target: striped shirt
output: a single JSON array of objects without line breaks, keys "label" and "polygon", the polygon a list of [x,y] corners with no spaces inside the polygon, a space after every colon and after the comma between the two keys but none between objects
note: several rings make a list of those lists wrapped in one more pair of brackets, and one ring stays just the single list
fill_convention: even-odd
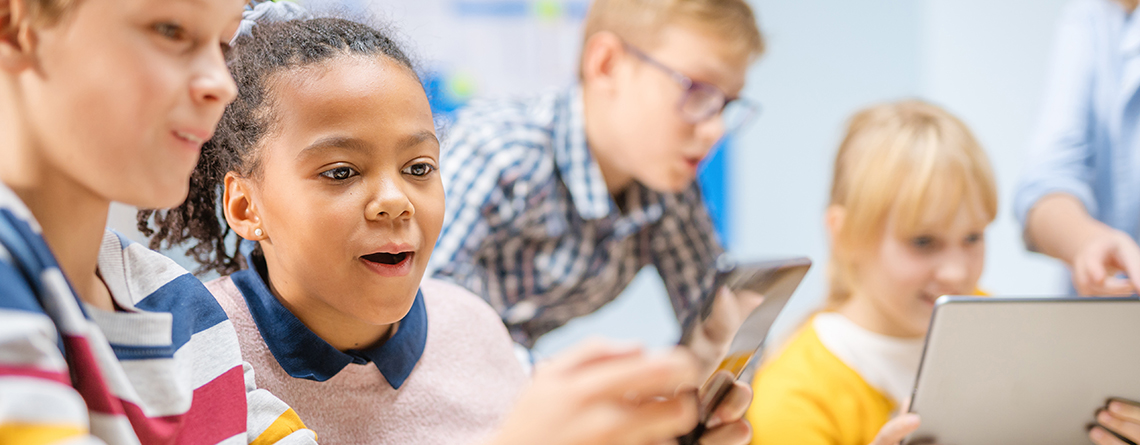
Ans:
[{"label": "striped shirt", "polygon": [[542,335],[579,316],[589,314],[617,297],[641,268],[653,264],[662,277],[678,320],[686,320],[702,296],[712,292],[715,259],[722,251],[696,183],[683,193],[660,193],[635,182],[617,197],[612,197],[586,143],[581,90],[576,87],[527,99],[479,102],[460,112],[446,137],[441,169],[446,193],[445,224],[428,267],[436,277],[456,282],[484,298],[499,312],[515,340],[529,348]]},{"label": "striped shirt", "polygon": [[168,258],[110,232],[105,233],[98,260],[98,271],[121,311],[109,313],[79,301],[39,232],[40,228],[24,204],[8,189],[0,184],[0,443],[45,443],[58,442],[126,444],[175,443],[180,444],[313,443],[315,438],[289,407],[268,392],[254,388],[252,369],[242,361],[235,331],[224,312],[200,282]]}]

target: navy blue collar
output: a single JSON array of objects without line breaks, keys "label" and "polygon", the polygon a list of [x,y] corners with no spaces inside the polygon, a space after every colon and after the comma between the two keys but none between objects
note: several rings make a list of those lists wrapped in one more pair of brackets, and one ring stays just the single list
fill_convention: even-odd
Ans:
[{"label": "navy blue collar", "polygon": [[418,292],[409,312],[399,323],[396,333],[379,346],[363,350],[339,351],[310,330],[273,296],[263,279],[264,261],[252,252],[248,242],[243,242],[242,251],[251,267],[232,274],[231,279],[244,297],[251,314],[268,348],[283,369],[292,377],[320,381],[328,380],[350,363],[364,364],[372,361],[393,389],[399,389],[411,373],[423,353],[427,337],[427,317],[422,292]]}]

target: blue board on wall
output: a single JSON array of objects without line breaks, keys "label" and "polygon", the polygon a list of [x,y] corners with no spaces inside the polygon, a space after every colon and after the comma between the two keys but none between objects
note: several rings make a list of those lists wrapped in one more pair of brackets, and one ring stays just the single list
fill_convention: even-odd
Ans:
[{"label": "blue board on wall", "polygon": [[718,234],[723,245],[728,246],[732,242],[731,217],[731,171],[732,139],[730,135],[721,139],[708,157],[704,161],[698,176],[698,180],[702,193]]}]

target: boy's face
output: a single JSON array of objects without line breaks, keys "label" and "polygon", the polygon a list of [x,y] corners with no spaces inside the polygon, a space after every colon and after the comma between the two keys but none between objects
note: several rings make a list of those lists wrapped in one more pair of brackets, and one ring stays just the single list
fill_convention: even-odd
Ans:
[{"label": "boy's face", "polygon": [[274,291],[318,336],[332,325],[344,332],[368,332],[370,327],[385,326],[403,319],[412,304],[442,226],[444,210],[444,191],[438,170],[440,150],[428,101],[421,85],[408,69],[382,56],[340,56],[320,64],[278,73],[270,79],[274,122],[258,149],[262,164],[251,198],[266,239],[261,241]]},{"label": "boy's face", "polygon": [[963,205],[956,213],[951,214],[952,222],[944,228],[926,231],[904,238],[895,235],[895,226],[892,218],[878,247],[878,251],[857,264],[858,291],[851,297],[865,299],[865,306],[873,308],[880,325],[876,331],[903,337],[923,337],[928,328],[936,299],[944,295],[969,295],[974,293],[984,268],[985,246],[984,231],[989,222],[979,217],[984,212]]},{"label": "boy's face", "polygon": [[[613,168],[624,170],[627,175],[652,189],[660,191],[681,191],[687,188],[696,177],[698,164],[706,157],[725,131],[723,120],[719,114],[698,123],[687,122],[680,110],[680,103],[686,90],[666,72],[626,52],[623,62],[628,67],[618,79],[617,93],[610,114],[612,122],[609,126],[615,142],[612,152],[605,154],[612,160]],[[731,99],[738,97],[744,86],[749,58],[727,51],[728,44],[721,38],[683,26],[672,25],[662,29],[655,47],[644,49],[648,56],[693,80],[713,85]]]},{"label": "boy's face", "polygon": [[97,197],[147,208],[171,207],[185,199],[191,171],[195,167],[202,143],[210,138],[227,104],[233,99],[237,91],[223,60],[223,46],[229,42],[240,23],[244,0],[80,0],[58,23],[47,27],[33,25],[35,50],[29,67],[17,73],[14,80],[18,93],[15,101],[32,144],[46,170],[31,174],[60,174]]}]

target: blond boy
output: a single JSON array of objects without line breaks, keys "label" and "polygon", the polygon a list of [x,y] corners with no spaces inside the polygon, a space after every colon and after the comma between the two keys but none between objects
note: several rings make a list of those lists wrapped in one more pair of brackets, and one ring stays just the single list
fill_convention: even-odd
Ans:
[{"label": "blond boy", "polygon": [[744,122],[754,107],[740,97],[747,69],[763,51],[763,41],[750,6],[743,0],[596,0],[587,15],[578,86],[523,100],[477,103],[460,113],[446,140],[442,169],[447,196],[445,223],[430,266],[436,277],[454,281],[486,299],[501,315],[517,342],[529,347],[540,336],[613,300],[643,267],[654,264],[662,277],[679,321],[693,313],[697,300],[712,291],[714,259],[722,252],[695,181],[698,164],[722,136]]}]

